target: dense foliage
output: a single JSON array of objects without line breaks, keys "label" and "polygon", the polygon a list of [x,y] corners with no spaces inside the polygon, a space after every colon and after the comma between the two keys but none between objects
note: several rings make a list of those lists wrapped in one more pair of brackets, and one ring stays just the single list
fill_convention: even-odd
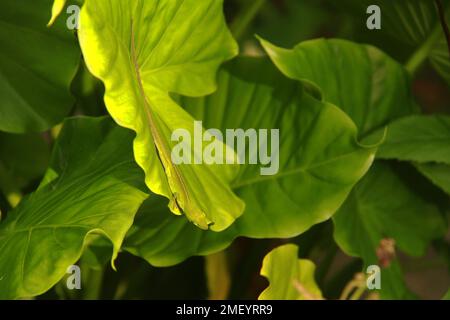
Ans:
[{"label": "dense foliage", "polygon": [[[443,297],[450,283],[450,245],[448,235],[450,180],[450,46],[447,22],[450,15],[450,1],[432,0],[250,0],[33,0],[4,0],[0,6],[0,295],[2,299],[33,298],[172,298],[351,299],[368,298],[395,299]],[[234,128],[279,130],[279,148],[257,145],[278,155],[276,175],[262,175],[260,166],[248,162],[175,164],[170,152],[176,147],[172,133],[181,128],[195,138],[198,120],[202,123],[201,133],[212,127],[224,132]],[[380,7],[382,29],[370,31],[366,25],[371,4]],[[82,284],[80,291],[68,288],[70,265],[80,265]],[[380,287],[373,290],[366,287],[368,266],[380,266]],[[239,155],[229,151],[229,143],[216,138],[214,146],[235,160]],[[191,153],[195,161],[210,149],[205,144]],[[71,30],[69,21],[80,28]]]}]

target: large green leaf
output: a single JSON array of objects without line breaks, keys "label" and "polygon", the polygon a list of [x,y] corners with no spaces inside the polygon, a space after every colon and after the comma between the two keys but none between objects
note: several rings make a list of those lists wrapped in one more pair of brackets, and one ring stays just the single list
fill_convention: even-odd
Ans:
[{"label": "large green leaf", "polygon": [[377,154],[377,158],[386,159],[395,159],[405,161],[412,161],[421,163],[428,162],[433,162],[450,164],[450,116],[442,115],[433,115],[429,116],[421,115],[415,115],[403,118],[389,124],[386,140],[380,148]]},{"label": "large green leaf", "polygon": [[[380,265],[376,252],[381,240],[385,238],[391,238],[395,240],[396,247],[409,255],[418,256],[423,254],[430,241],[445,234],[445,223],[438,209],[419,194],[409,188],[388,164],[381,162],[377,162],[368,173],[354,189],[348,199],[333,218],[335,225],[334,237],[341,248],[348,254],[352,256],[362,257],[366,265]],[[411,297],[402,280],[401,270],[396,260],[390,266],[382,270],[381,277],[381,297],[397,299]]]},{"label": "large green leaf", "polygon": [[34,1],[20,0],[3,1],[0,16],[0,45],[1,49],[0,58],[0,96],[2,103],[0,110],[0,130],[16,133],[43,131],[58,123],[68,114],[73,103],[73,99],[70,94],[69,87],[78,67],[79,57],[79,51],[76,46],[75,38],[62,21],[50,29],[46,28],[51,6],[51,0],[38,0]]},{"label": "large green leaf", "polygon": [[365,173],[371,165],[376,148],[361,146],[357,141],[357,131],[355,125],[343,112],[333,105],[316,100],[297,82],[286,78],[265,58],[240,58],[227,65],[219,74],[219,90],[214,94],[203,99],[181,98],[181,102],[196,119],[202,119],[208,128],[239,128],[280,129],[279,174],[272,176],[261,176],[259,165],[242,165],[231,186],[246,203],[246,211],[227,231],[218,234],[197,230],[188,225],[183,219],[167,215],[156,199],[149,200],[140,213],[125,245],[128,250],[143,257],[154,265],[168,265],[177,263],[192,255],[208,254],[228,246],[235,237],[242,236],[257,238],[282,237],[292,237],[305,231],[315,224],[329,219],[345,199],[353,186]]},{"label": "large green leaf", "polygon": [[[79,36],[82,49],[89,70],[104,82],[106,90],[105,101],[108,110],[117,123],[136,132],[134,147],[135,159],[145,172],[147,186],[155,193],[170,198],[170,210],[177,214],[184,213],[188,219],[202,229],[223,230],[230,226],[245,208],[243,202],[232,193],[225,176],[229,177],[230,166],[174,165],[171,159],[171,150],[175,143],[170,139],[174,129],[187,129],[193,137],[194,119],[172,100],[169,93],[177,93],[190,96],[201,96],[214,92],[216,72],[221,63],[237,54],[237,47],[228,30],[223,17],[221,0],[162,0],[158,1],[86,0],[81,13]],[[200,154],[196,152],[192,158],[199,158]]]},{"label": "large green leaf", "polygon": [[141,169],[133,162],[131,143],[134,135],[128,130],[115,126],[111,120],[106,118],[79,118],[66,121],[54,150],[48,177],[38,190],[23,200],[16,209],[10,212],[5,220],[0,223],[0,298],[14,298],[38,295],[46,291],[64,275],[68,266],[75,263],[81,256],[83,247],[89,234],[99,234],[110,240],[113,246],[113,261],[117,255],[125,235],[132,223],[136,212],[146,196]]},{"label": "large green leaf", "polygon": [[264,40],[261,40],[262,45],[278,68],[287,76],[318,88],[321,92],[324,100],[338,106],[343,110],[354,120],[362,135],[369,133],[373,130],[385,125],[392,120],[409,114],[418,110],[414,102],[409,86],[409,78],[402,66],[381,51],[374,47],[366,45],[361,45],[344,40],[332,39],[319,39],[302,42],[291,50],[279,48]]},{"label": "large green leaf", "polygon": [[268,253],[264,259],[261,271],[261,275],[266,277],[270,283],[268,287],[260,294],[259,299],[262,300],[313,300],[322,299],[322,294],[314,278],[315,266],[312,261],[304,259],[298,259],[298,246],[289,244],[277,248]]}]

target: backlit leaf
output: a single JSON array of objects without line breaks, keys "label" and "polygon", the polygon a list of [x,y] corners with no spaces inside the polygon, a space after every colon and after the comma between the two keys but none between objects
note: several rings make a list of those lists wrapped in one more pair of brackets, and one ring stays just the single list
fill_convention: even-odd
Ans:
[{"label": "backlit leaf", "polygon": [[[176,214],[183,214],[199,228],[220,231],[229,227],[245,208],[243,202],[233,194],[224,177],[230,168],[201,165],[174,165],[171,159],[171,151],[174,144],[171,140],[172,131],[184,128],[194,135],[194,119],[173,100],[169,93],[176,93],[192,96],[201,96],[214,92],[216,72],[221,63],[237,54],[237,47],[226,26],[222,11],[222,0],[161,0],[157,1],[87,0],[82,8],[79,34],[81,47],[89,70],[106,84],[105,102],[109,112],[119,125],[134,130],[137,135],[134,141],[134,152],[136,161],[145,171],[147,185],[152,192],[170,198],[169,208]],[[195,157],[201,156],[196,152]]]}]

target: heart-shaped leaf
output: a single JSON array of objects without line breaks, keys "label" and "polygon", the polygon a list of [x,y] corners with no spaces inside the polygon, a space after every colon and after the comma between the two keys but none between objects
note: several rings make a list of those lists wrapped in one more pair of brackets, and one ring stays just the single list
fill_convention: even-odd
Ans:
[{"label": "heart-shaped leaf", "polygon": [[[223,230],[230,226],[243,211],[244,203],[234,195],[223,176],[231,169],[225,166],[189,165],[174,165],[171,159],[171,151],[175,144],[170,138],[174,130],[185,129],[194,137],[194,119],[172,100],[169,93],[177,93],[190,96],[201,96],[214,92],[216,72],[221,63],[237,54],[237,47],[228,30],[223,17],[221,0],[164,0],[158,1],[86,0],[81,13],[79,36],[82,49],[89,70],[104,82],[106,90],[105,102],[109,112],[118,124],[135,131],[134,151],[136,162],[145,170],[147,186],[155,193],[170,198],[170,210],[177,214],[184,213],[188,219],[202,229]],[[193,160],[202,156],[195,152]]]},{"label": "heart-shaped leaf", "polygon": [[302,42],[291,50],[280,48],[264,40],[260,40],[263,46],[275,64],[286,76],[318,87],[322,94],[324,100],[337,105],[353,119],[363,136],[378,128],[387,125],[391,120],[419,111],[411,94],[409,77],[402,66],[378,49],[367,45],[360,45],[346,40],[330,39],[320,39]]},{"label": "heart-shaped leaf", "polygon": [[260,165],[242,165],[231,186],[246,203],[245,213],[227,230],[218,234],[196,230],[177,217],[168,216],[156,199],[152,199],[144,206],[128,236],[125,246],[130,252],[141,256],[154,265],[169,265],[177,263],[192,255],[208,254],[228,246],[235,237],[244,236],[256,238],[291,237],[300,234],[315,224],[329,219],[345,199],[353,186],[366,173],[372,162],[377,148],[361,146],[357,141],[357,131],[353,122],[338,108],[333,105],[315,100],[298,82],[287,79],[275,68],[268,59],[240,58],[227,65],[219,74],[219,90],[212,95],[202,99],[181,98],[180,102],[197,119],[202,119],[208,128],[280,129],[279,173],[272,176],[260,176]]}]

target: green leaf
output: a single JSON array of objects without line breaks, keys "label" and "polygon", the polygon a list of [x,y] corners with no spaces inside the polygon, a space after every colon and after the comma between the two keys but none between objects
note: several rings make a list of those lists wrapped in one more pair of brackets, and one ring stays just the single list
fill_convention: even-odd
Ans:
[{"label": "green leaf", "polygon": [[[445,222],[437,208],[407,186],[401,178],[387,163],[377,162],[363,179],[358,183],[345,203],[339,210],[333,218],[335,226],[334,236],[336,241],[345,252],[352,256],[361,257],[366,265],[380,265],[376,252],[381,240],[385,238],[391,238],[395,240],[396,247],[409,255],[418,256],[423,254],[430,241],[445,234]],[[411,297],[402,280],[401,270],[396,260],[389,267],[382,269],[381,278],[381,297],[389,299],[399,299]]]},{"label": "green leaf", "polygon": [[363,136],[378,128],[386,125],[389,121],[407,115],[418,110],[409,88],[409,78],[402,66],[381,51],[372,46],[355,44],[349,41],[333,39],[329,40],[321,39],[302,42],[291,50],[280,48],[262,39],[261,43],[274,63],[287,77],[298,80],[320,91],[325,101],[330,102],[338,106],[348,114],[356,124]]},{"label": "green leaf", "polygon": [[[172,100],[169,93],[177,93],[190,96],[202,96],[213,92],[216,88],[216,72],[221,63],[237,55],[237,46],[226,26],[222,11],[222,1],[214,0],[199,1],[195,0],[158,1],[86,0],[81,13],[79,36],[82,49],[89,70],[104,82],[106,90],[105,102],[109,112],[118,124],[135,131],[134,152],[136,161],[145,171],[147,185],[152,192],[167,197],[170,201],[169,208],[176,214],[185,214],[188,219],[201,228],[222,231],[231,225],[244,209],[244,203],[234,195],[224,178],[231,169],[226,166],[186,165],[174,165],[171,160],[171,150],[175,143],[170,139],[174,129],[187,129],[193,137],[194,119]],[[195,157],[201,156],[196,152]]]},{"label": "green leaf", "polygon": [[52,25],[53,25],[57,18],[62,12],[65,6],[66,2],[66,0],[54,0],[52,8],[52,13],[51,18],[47,25],[48,27]]},{"label": "green leaf", "polygon": [[65,27],[64,23],[56,23],[55,27],[51,29],[46,28],[52,0],[31,1],[21,0],[3,2],[0,14],[0,45],[2,49],[0,56],[0,97],[2,101],[0,112],[0,130],[15,133],[34,132],[47,130],[62,120],[69,112],[73,104],[73,99],[70,94],[69,88],[78,66],[79,54],[73,34]]},{"label": "green leaf", "polygon": [[437,186],[443,190],[448,194],[450,194],[450,165],[446,164],[434,163],[419,163],[415,165],[418,170],[421,173],[431,181]]},{"label": "green leaf", "polygon": [[[384,159],[395,159],[403,161],[412,161],[420,172],[437,186],[449,194],[450,191],[450,117],[446,115],[415,115],[397,120],[390,124],[388,128],[388,133],[385,142],[381,145],[377,154],[377,158]],[[378,132],[373,135],[378,135]]]},{"label": "green leaf", "polygon": [[385,142],[381,145],[377,154],[377,158],[384,159],[395,159],[405,161],[412,161],[421,163],[428,162],[434,162],[450,164],[450,116],[442,115],[433,115],[429,116],[421,115],[415,115],[403,118],[389,124]]},{"label": "green leaf", "polygon": [[76,263],[82,253],[84,244],[89,243],[89,234],[98,234],[107,238],[113,245],[112,261],[116,257],[126,233],[132,224],[136,211],[147,196],[143,182],[143,174],[132,158],[131,142],[133,138],[132,132],[114,125],[112,121],[106,118],[80,118],[67,120],[55,147],[49,171],[53,176],[35,192],[23,200],[16,209],[10,212],[0,227],[0,299],[36,296],[46,291],[65,275],[68,266]]},{"label": "green leaf", "polygon": [[196,119],[202,119],[208,128],[245,128],[280,129],[280,153],[279,174],[272,176],[260,176],[260,165],[242,165],[231,186],[246,203],[246,209],[243,215],[227,230],[218,234],[196,230],[177,217],[168,216],[156,199],[149,199],[143,206],[125,243],[127,250],[144,258],[152,264],[158,266],[176,264],[192,255],[204,255],[218,251],[229,245],[234,238],[241,236],[256,238],[289,237],[295,236],[305,231],[315,224],[329,219],[343,202],[356,182],[365,174],[372,162],[376,148],[361,146],[357,141],[357,131],[353,122],[338,108],[333,105],[319,101],[310,96],[298,82],[287,79],[265,58],[239,58],[228,64],[218,75],[219,90],[212,95],[201,99],[181,98],[181,102]]},{"label": "green leaf", "polygon": [[259,297],[260,300],[315,300],[322,299],[322,294],[314,278],[315,266],[312,261],[304,259],[298,259],[298,246],[289,244],[276,248],[266,255],[263,261],[263,265],[260,273],[269,280],[270,284],[261,294]]}]

